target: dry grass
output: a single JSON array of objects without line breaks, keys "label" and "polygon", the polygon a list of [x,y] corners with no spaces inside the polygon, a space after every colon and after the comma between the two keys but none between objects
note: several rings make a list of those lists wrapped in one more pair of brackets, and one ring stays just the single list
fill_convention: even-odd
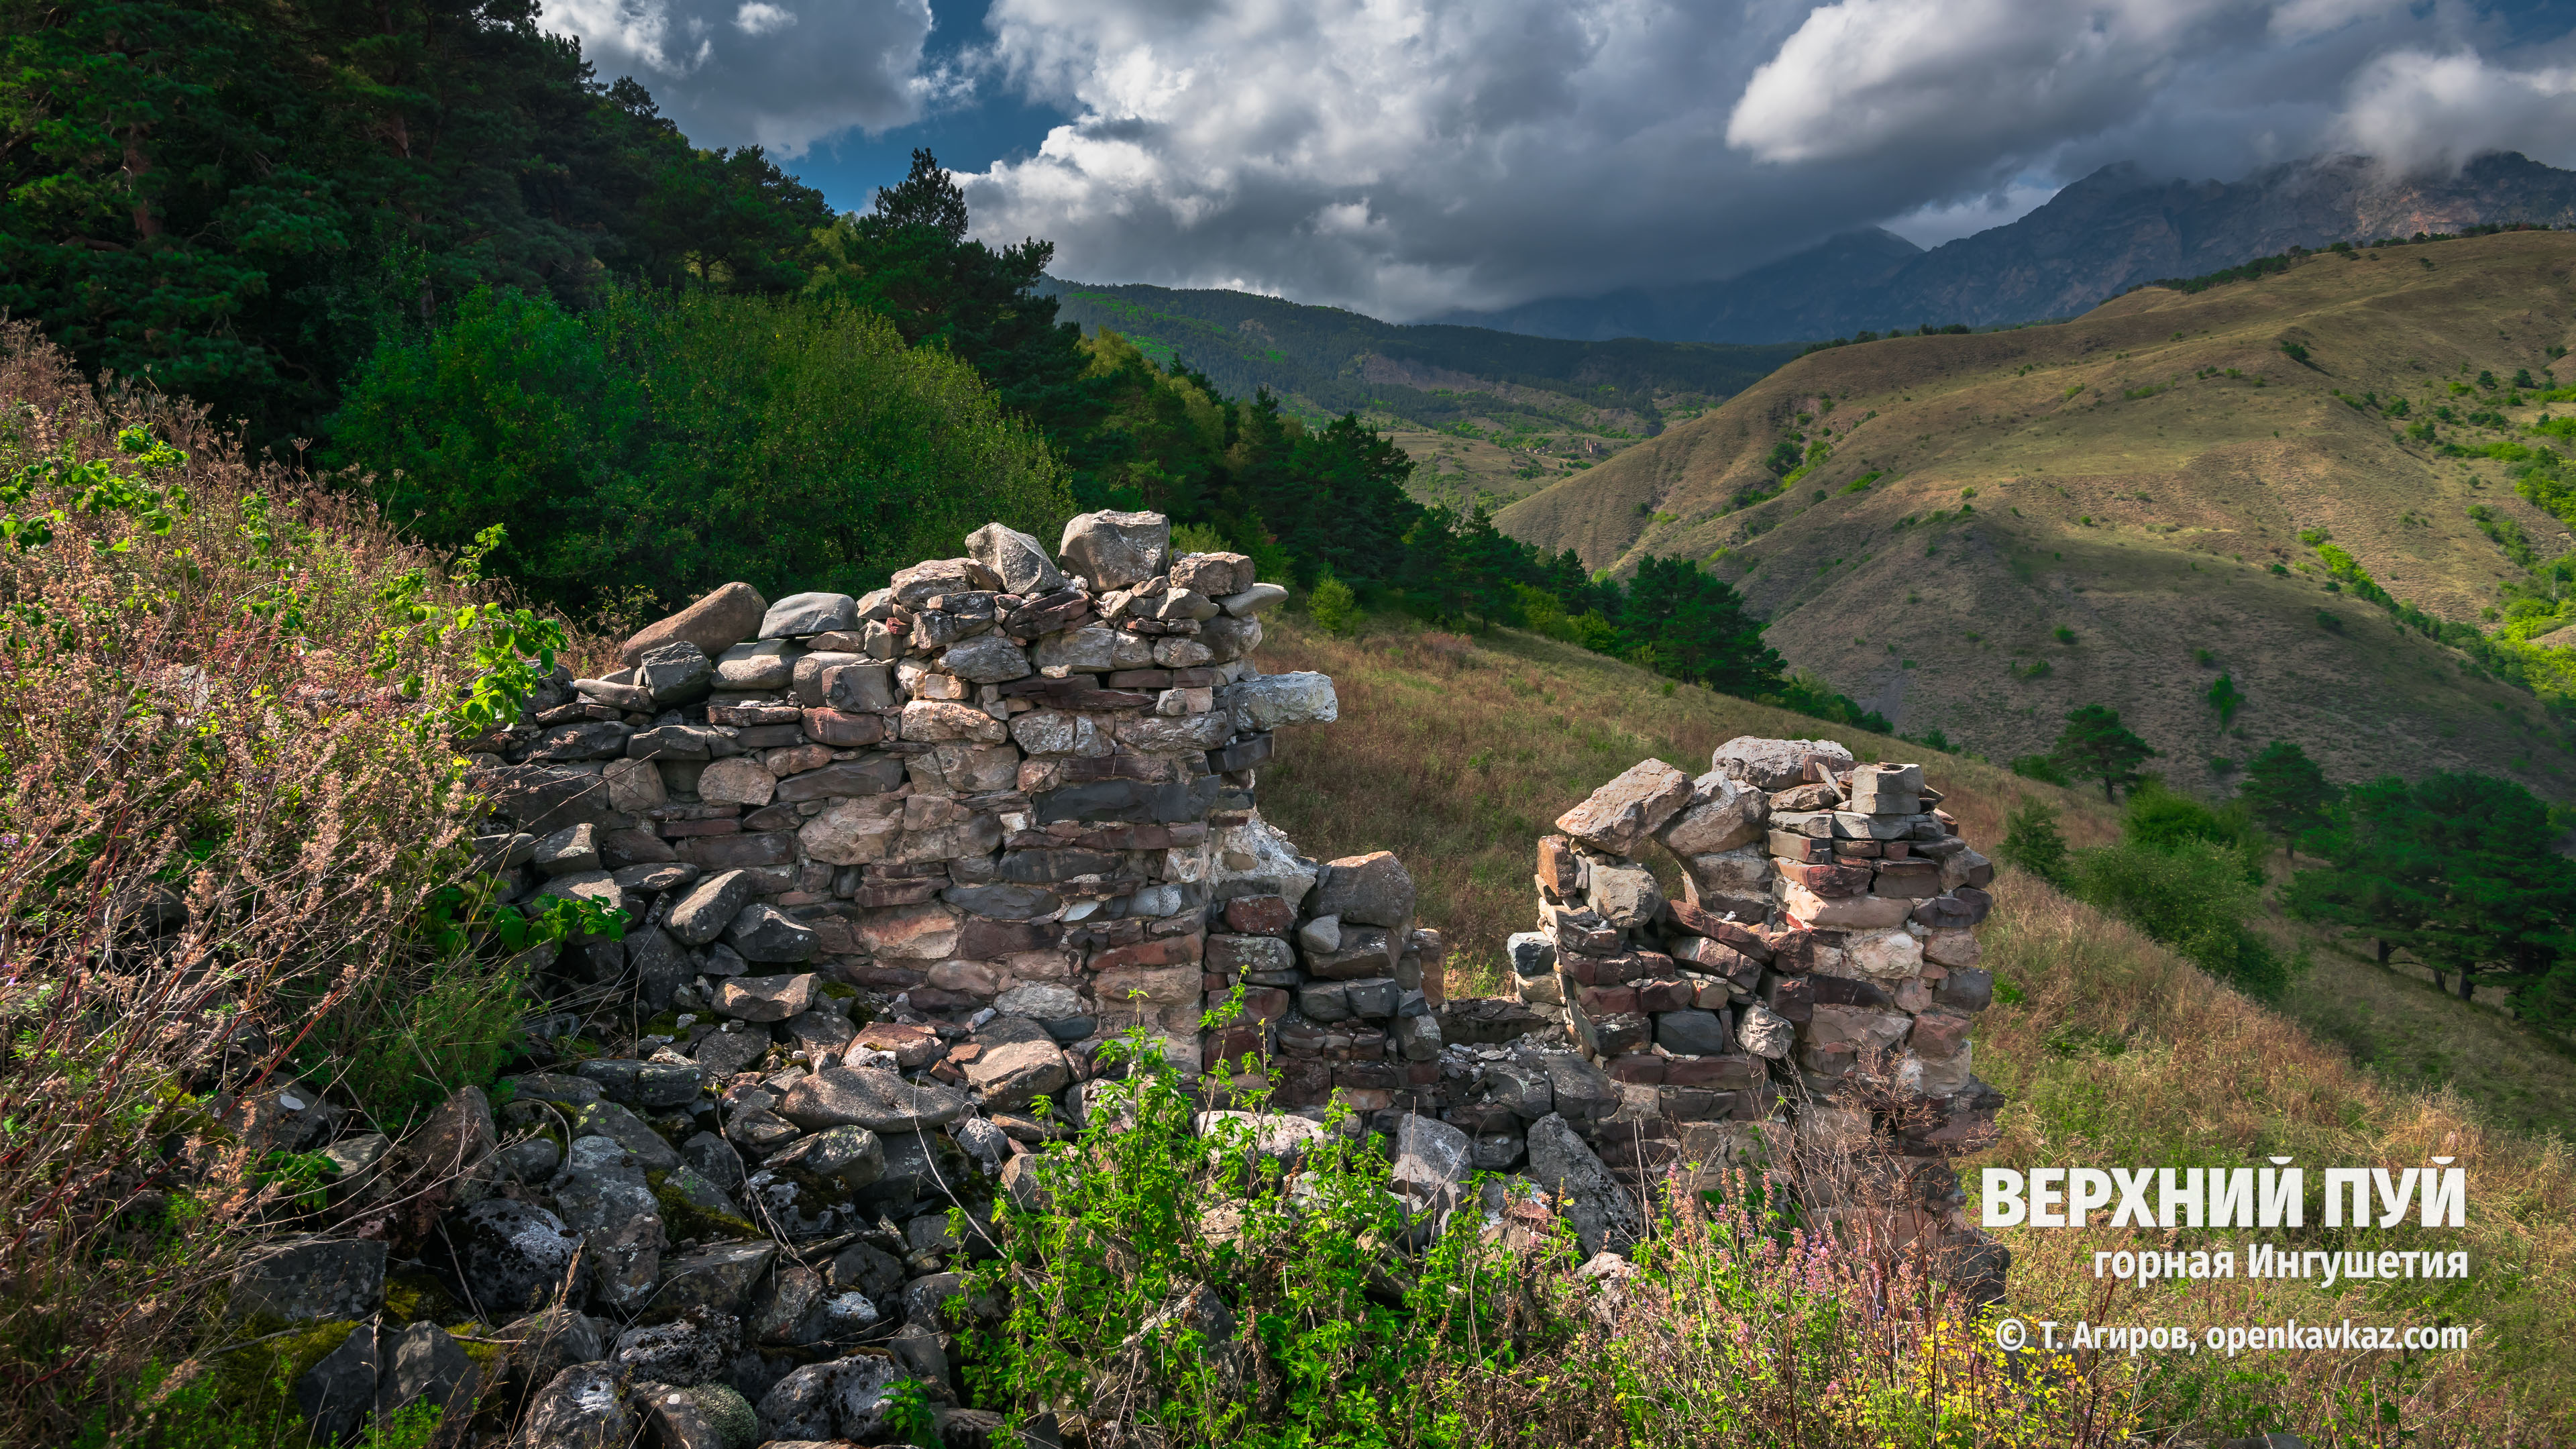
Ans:
[{"label": "dry grass", "polygon": [[2493,1122],[2526,1133],[2576,1137],[2576,1051],[2564,1040],[2513,1021],[2504,990],[2490,988],[2469,1004],[2438,988],[2429,969],[2401,954],[2384,967],[2375,961],[2360,938],[2341,939],[2282,920],[2274,928],[2283,938],[2309,944],[2312,967],[2294,980],[2279,1009],[2391,1086],[2427,1091],[2447,1085],[2479,1107]]},{"label": "dry grass", "polygon": [[[282,470],[251,465],[195,411],[148,394],[93,390],[27,327],[0,328],[0,467],[15,520],[51,519],[52,538],[0,549],[0,845],[0,1021],[11,1034],[0,1089],[0,1443],[58,1442],[154,1359],[176,1359],[212,1321],[233,1245],[283,1208],[257,1175],[261,1145],[240,1131],[243,1095],[277,1075],[311,1023],[377,975],[413,962],[406,935],[428,893],[463,865],[464,802],[453,752],[386,680],[417,674],[430,700],[464,679],[456,646],[399,638],[381,678],[367,668],[389,618],[382,587],[414,568],[429,568],[423,601],[454,607],[468,598],[367,515]],[[131,481],[186,490],[160,533],[138,505],[99,507],[102,460]],[[184,464],[145,474],[117,437],[136,427],[186,453]]]},{"label": "dry grass", "polygon": [[[2561,1143],[2504,1130],[2456,1091],[2383,1080],[2292,1020],[2241,997],[2127,928],[2022,876],[2005,875],[1986,940],[1991,964],[2025,996],[1986,1015],[1977,1034],[1978,1073],[2007,1092],[2003,1142],[1982,1161],[2027,1165],[2233,1164],[2285,1152],[2309,1167],[2410,1164],[2435,1154],[2464,1157],[2470,1176],[2469,1226],[2456,1237],[2472,1253],[2473,1277],[2436,1303],[2321,1290],[2292,1282],[2186,1287],[2152,1300],[2100,1293],[2089,1268],[2100,1233],[2011,1231],[2016,1305],[2095,1320],[2154,1309],[2154,1322],[2451,1321],[2485,1325],[2470,1356],[2411,1369],[2387,1355],[2278,1355],[2145,1375],[2137,1390],[2150,1407],[2198,1399],[2245,1415],[2274,1412],[2328,1443],[2395,1443],[2347,1422],[2387,1405],[2422,1443],[2551,1443],[2576,1430],[2576,1358],[2562,1306],[2576,1297],[2576,1161]],[[1289,733],[1263,780],[1264,810],[1315,856],[1393,848],[1418,882],[1424,920],[1451,934],[1454,995],[1493,989],[1502,939],[1531,918],[1531,850],[1554,816],[1621,769],[1650,754],[1698,772],[1716,744],[1739,733],[1840,739],[1861,755],[1921,759],[1972,843],[1991,849],[2014,802],[2028,795],[2058,804],[2072,845],[2116,840],[2118,818],[2097,792],[2057,790],[1971,760],[1694,689],[1543,639],[1501,630],[1465,652],[1386,620],[1357,641],[1325,637],[1290,618],[1272,631],[1265,669],[1317,669],[1335,676],[1343,705],[1339,724]],[[2321,975],[2293,991],[2292,1008],[2320,990]]]},{"label": "dry grass", "polygon": [[1416,880],[1424,923],[1445,931],[1451,946],[1453,993],[1496,988],[1504,937],[1529,928],[1534,915],[1533,852],[1537,837],[1597,786],[1645,757],[1661,758],[1695,775],[1707,771],[1714,747],[1739,735],[1833,738],[1864,758],[1923,759],[1969,839],[1991,845],[2017,792],[2058,802],[2071,844],[2092,845],[2116,838],[2116,820],[2096,795],[2037,784],[1988,764],[1658,678],[1648,671],[1517,630],[1495,630],[1460,650],[1457,638],[1381,620],[1359,639],[1337,639],[1291,617],[1271,627],[1260,661],[1268,672],[1313,669],[1333,676],[1342,702],[1339,723],[1282,733],[1279,754],[1261,775],[1262,810],[1319,860],[1380,848],[1396,851]]},{"label": "dry grass", "polygon": [[[2177,1284],[2146,1298],[2120,1295],[2118,1317],[2184,1323],[2453,1321],[2483,1326],[2466,1358],[2429,1357],[2411,1383],[2393,1354],[2248,1355],[2243,1367],[2273,1380],[2243,1390],[2281,1401],[2304,1431],[2332,1436],[2339,1430],[2337,1396],[2375,1383],[2429,1442],[2551,1443],[2576,1428],[2576,1344],[2569,1343],[2565,1306],[2576,1291],[2576,1162],[2563,1143],[2495,1129],[2453,1091],[2411,1092],[2380,1082],[2295,1024],[2231,991],[2135,933],[2023,875],[2000,880],[1986,963],[2023,992],[2021,1004],[1994,1008],[1978,1026],[1978,1073],[2007,1093],[2003,1140],[1980,1161],[2011,1165],[2242,1165],[2288,1154],[2313,1174],[2328,1166],[2414,1165],[2436,1154],[2460,1158],[2469,1175],[2468,1226],[2455,1232],[2396,1229],[2368,1239],[2368,1247],[2466,1247],[2473,1276],[2447,1292],[2420,1281],[2329,1293],[2299,1280]],[[2242,1250],[2262,1234],[2012,1229],[2015,1300],[2033,1310],[2104,1320],[2104,1296],[2091,1273],[2091,1253],[2179,1236]],[[2304,1247],[2342,1246],[2312,1232]]]}]

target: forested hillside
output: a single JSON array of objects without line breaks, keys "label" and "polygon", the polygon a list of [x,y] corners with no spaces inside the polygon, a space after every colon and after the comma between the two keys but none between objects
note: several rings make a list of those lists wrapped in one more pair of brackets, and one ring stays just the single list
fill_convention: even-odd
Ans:
[{"label": "forested hillside", "polygon": [[1588,343],[1463,326],[1391,324],[1348,311],[1229,290],[1177,290],[1141,284],[1099,285],[1050,279],[1043,291],[1060,299],[1060,316],[1090,328],[1111,327],[1163,361],[1176,356],[1229,391],[1247,393],[1265,388],[1328,413],[1375,412],[1437,428],[1480,413],[1634,426],[1647,435],[1660,430],[1669,411],[1695,412],[1745,388],[1798,353],[1797,341],[1755,346],[1658,343],[1636,336]]},{"label": "forested hillside", "polygon": [[1416,498],[1464,512],[1501,507],[1707,410],[1797,354],[1795,343],[1743,347],[1656,342],[1634,337],[1581,343],[1471,327],[1389,324],[1351,312],[1233,291],[1050,281],[1042,289],[1059,299],[1061,316],[1092,331],[1115,330],[1157,361],[1183,363],[1232,393],[1278,393],[1292,411],[1311,417],[1354,411],[1383,429],[1417,464],[1409,489]]},{"label": "forested hillside", "polygon": [[315,436],[338,401],[341,382],[384,338],[433,323],[475,286],[502,286],[585,306],[611,276],[733,293],[786,290],[802,281],[809,234],[832,219],[820,194],[782,173],[761,151],[694,148],[636,85],[599,86],[573,43],[538,31],[534,0],[403,0],[379,6],[225,0],[128,0],[76,5],[0,0],[0,310],[39,323],[82,363],[199,399],[223,418],[246,418],[258,444]]},{"label": "forested hillside", "polygon": [[[1332,609],[1392,604],[1437,616],[1524,620],[1686,677],[1793,695],[1731,589],[1698,569],[1660,571],[1636,593],[1503,537],[1469,499],[1424,503],[1413,458],[1354,410],[1373,385],[1325,386],[1293,408],[1234,349],[1172,349],[1067,322],[1045,284],[1050,244],[973,242],[964,198],[928,152],[864,214],[839,215],[759,152],[695,148],[632,81],[600,85],[573,42],[541,32],[527,0],[406,0],[361,11],[313,0],[143,0],[70,8],[1,0],[0,308],[37,322],[82,365],[199,400],[275,457],[322,464],[434,549],[474,556],[543,603],[608,620],[676,605],[726,580],[864,590],[975,515],[1047,532],[1079,508],[1152,507],[1191,527],[1200,547],[1237,546]],[[1427,340],[1344,314],[1266,302],[1263,317],[1325,382],[1368,347],[1421,369],[1474,365],[1497,375],[1480,417],[1548,382],[1547,398],[1633,439],[1663,405],[1713,401],[1777,363],[1781,350],[1563,344],[1435,328]],[[1394,388],[1432,416],[1434,390]]]}]

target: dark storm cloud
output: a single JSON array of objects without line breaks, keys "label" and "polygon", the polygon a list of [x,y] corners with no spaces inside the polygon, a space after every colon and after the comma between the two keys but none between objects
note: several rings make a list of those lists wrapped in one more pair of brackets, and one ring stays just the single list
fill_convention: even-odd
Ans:
[{"label": "dark storm cloud", "polygon": [[[1888,221],[1925,240],[2008,218],[2097,164],[2133,159],[2158,172],[2223,177],[2324,149],[2358,149],[2426,167],[2505,147],[2567,165],[2576,107],[2563,19],[2504,17],[2451,0],[2415,7],[2378,0],[1847,0],[1824,5],[1753,0],[995,0],[966,67],[984,93],[1011,93],[1069,116],[1027,154],[963,177],[982,234],[1054,239],[1063,276],[1255,289],[1397,317],[1732,273],[1841,230]],[[734,73],[708,67],[684,114],[814,116],[834,95],[814,63],[759,85],[723,77],[763,75],[735,8],[659,0],[662,30],[745,35]],[[900,118],[939,82],[899,75],[912,8],[805,3],[800,26],[831,10],[849,30],[846,105]],[[815,122],[773,119],[765,133],[693,134],[704,140],[821,136]],[[684,64],[681,45],[663,40],[660,65]]]}]

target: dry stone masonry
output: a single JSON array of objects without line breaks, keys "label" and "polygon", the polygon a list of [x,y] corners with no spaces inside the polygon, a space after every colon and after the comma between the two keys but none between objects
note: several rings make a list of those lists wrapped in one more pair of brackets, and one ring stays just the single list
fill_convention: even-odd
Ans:
[{"label": "dry stone masonry", "polygon": [[[1989,1141],[2000,1095],[1972,1076],[1972,1021],[1993,999],[1974,929],[1991,910],[1992,863],[1962,840],[1917,763],[1860,763],[1833,741],[1739,738],[1715,750],[1711,771],[1694,779],[1659,759],[1640,762],[1561,817],[1537,850],[1538,928],[1508,941],[1517,999],[1562,1027],[1584,1057],[1630,1094],[1627,1130],[1603,1152],[1631,1169],[1742,1161],[1764,1138],[1745,1124],[1797,1120],[1804,1141],[1834,1143],[1842,1158],[1944,1159]],[[1926,1231],[1987,1261],[1995,1254],[1960,1214],[1955,1175],[1936,1166],[1861,1174],[1899,1183],[1918,1209],[1905,1237]],[[1668,898],[1645,851],[1661,846],[1682,894]],[[1999,1288],[2000,1268],[1985,1262],[1981,1289]]]},{"label": "dry stone masonry", "polygon": [[[245,1135],[335,1162],[334,1196],[370,1233],[284,1241],[245,1261],[229,1301],[268,1320],[350,1326],[348,1339],[293,1386],[308,1420],[342,1434],[401,1402],[477,1403],[504,1376],[523,1449],[886,1442],[898,1383],[927,1386],[947,1445],[987,1443],[997,1416],[954,1402],[950,1335],[970,1303],[955,1258],[988,1253],[995,1201],[1034,1192],[1033,1152],[1087,1119],[1112,1037],[1142,1027],[1225,1114],[1256,1078],[1268,1091],[1260,1150],[1290,1156],[1338,1121],[1384,1134],[1407,1208],[1435,1227],[1456,1211],[1523,1235],[1561,1212],[1590,1255],[1636,1242],[1653,1192],[1676,1167],[1749,1161],[1784,1120],[1894,1131],[1899,1153],[1934,1159],[1975,1138],[1995,1104],[1969,1074],[1968,1023],[1988,998],[1973,936],[1990,867],[1953,834],[1915,765],[1862,766],[1822,742],[1735,740],[1699,780],[1649,760],[1566,814],[1539,849],[1540,930],[1511,939],[1514,998],[1447,1001],[1443,939],[1419,924],[1414,881],[1391,853],[1313,861],[1260,816],[1253,789],[1277,730],[1337,717],[1329,678],[1258,670],[1262,614],[1286,596],[1235,553],[1176,554],[1159,514],[1104,512],[1074,518],[1056,548],[995,523],[867,596],[804,592],[773,601],[737,582],[636,633],[603,678],[556,677],[515,724],[467,743],[471,782],[494,810],[475,847],[516,903],[579,898],[626,912],[625,933],[540,948],[527,963],[554,1002],[536,1030],[543,1069],[452,1098],[398,1146],[291,1081],[241,1105]],[[1650,842],[1672,855],[1683,895],[1669,900],[1642,856]],[[390,1313],[386,1283],[409,1269],[408,1301],[454,1304]],[[1881,1121],[1887,1092],[1932,1108]],[[1471,1193],[1478,1170],[1515,1177]]]},{"label": "dry stone masonry", "polygon": [[[993,523],[967,538],[967,556],[915,564],[866,597],[804,592],[771,602],[734,583],[628,640],[614,675],[569,681],[527,723],[486,740],[474,779],[515,826],[481,842],[534,895],[576,896],[623,909],[638,923],[622,942],[585,942],[586,966],[602,983],[631,978],[647,1012],[671,1011],[669,1054],[735,1075],[781,1044],[806,1069],[919,1069],[1009,1111],[1080,1079],[1103,1038],[1141,1020],[1165,1038],[1168,1057],[1194,1070],[1205,990],[1245,980],[1263,1020],[1276,1020],[1296,979],[1284,940],[1262,934],[1319,876],[1253,809],[1251,783],[1278,727],[1335,717],[1331,681],[1313,674],[1262,676],[1251,662],[1263,613],[1285,595],[1236,554],[1173,555],[1161,515],[1102,512],[1075,519],[1054,558],[1036,539]],[[1408,891],[1388,955],[1380,978],[1413,950]]]}]

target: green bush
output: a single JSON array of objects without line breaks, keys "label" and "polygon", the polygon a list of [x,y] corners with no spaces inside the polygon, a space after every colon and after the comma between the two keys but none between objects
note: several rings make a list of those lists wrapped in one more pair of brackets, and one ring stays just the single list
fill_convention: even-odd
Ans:
[{"label": "green bush", "polygon": [[2074,780],[2054,757],[2046,754],[2027,754],[2012,758],[2009,768],[2018,776],[2064,787],[2072,787]]},{"label": "green bush", "polygon": [[1172,550],[1175,556],[1194,553],[1233,552],[1229,541],[1214,526],[1203,522],[1181,523],[1173,529],[1171,540]]},{"label": "green bush", "polygon": [[2133,789],[2123,811],[2122,830],[2124,842],[2167,851],[2192,842],[2205,843],[2231,852],[2240,859],[2248,884],[2259,886],[2265,879],[2262,868],[2268,847],[2253,819],[2250,807],[2238,801],[2216,808],[2148,781]]},{"label": "green bush", "polygon": [[1319,580],[1307,599],[1308,612],[1318,627],[1335,636],[1349,636],[1357,632],[1365,616],[1354,591],[1329,573]]},{"label": "green bush", "polygon": [[917,558],[953,555],[965,533],[993,518],[1051,539],[1072,508],[1063,469],[1028,423],[1005,411],[977,372],[939,347],[909,348],[890,322],[841,301],[615,290],[601,308],[575,316],[549,300],[498,289],[473,292],[438,329],[416,340],[386,342],[352,381],[333,427],[334,463],[373,470],[372,487],[391,518],[436,546],[461,550],[487,525],[507,521],[513,534],[491,561],[539,597],[582,606],[608,583],[642,584],[670,603],[739,577],[770,593],[789,587],[861,592]]},{"label": "green bush", "polygon": [[2070,853],[2058,824],[2059,816],[2055,807],[2038,798],[2024,798],[2007,816],[2005,837],[1996,849],[1998,858],[2064,890],[2071,884]]},{"label": "green bush", "polygon": [[[1099,1082],[1081,1133],[1020,1163],[1022,1185],[994,1204],[999,1256],[973,1268],[952,1316],[973,1398],[1009,1416],[998,1442],[1035,1443],[1048,1416],[1087,1418],[1087,1438],[1188,1449],[1468,1449],[1468,1445],[1613,1443],[1638,1446],[1943,1445],[1933,1425],[1971,1421],[2003,1442],[2111,1449],[2091,1397],[2106,1387],[2048,1369],[2050,1392],[2020,1392],[1972,1308],[1924,1273],[1823,1236],[1803,1237],[1802,1196],[1774,1176],[1712,1173],[1703,1192],[1680,1194],[1647,1221],[1612,1298],[1576,1274],[1576,1235],[1541,1208],[1528,1178],[1470,1179],[1444,1228],[1395,1192],[1384,1138],[1357,1134],[1349,1109],[1335,1105],[1289,1170],[1281,1140],[1260,1141],[1252,1115],[1216,1117],[1194,1132],[1195,1101],[1152,1043],[1133,1033],[1106,1054],[1125,1077]],[[1259,1114],[1266,1094],[1256,1086],[1228,1104]]]},{"label": "green bush", "polygon": [[2130,842],[2080,852],[2073,859],[2074,892],[2080,899],[2131,924],[2196,965],[2259,999],[2275,999],[2288,984],[2288,966],[2246,923],[2259,906],[2256,890],[2245,880],[2244,859],[2237,851],[2195,837],[2165,848]]},{"label": "green bush", "polygon": [[[527,985],[537,959],[552,959],[566,941],[586,932],[616,940],[623,935],[624,915],[587,902],[559,898],[525,914],[462,888],[450,888],[435,895],[422,923],[422,936],[441,953],[441,963],[422,973],[388,973],[367,979],[319,1022],[297,1052],[298,1069],[318,1081],[335,1080],[388,1130],[406,1124],[466,1086],[489,1086],[517,1052],[523,1019],[536,1005]],[[500,954],[498,959],[477,959],[470,949],[478,942]]]}]

